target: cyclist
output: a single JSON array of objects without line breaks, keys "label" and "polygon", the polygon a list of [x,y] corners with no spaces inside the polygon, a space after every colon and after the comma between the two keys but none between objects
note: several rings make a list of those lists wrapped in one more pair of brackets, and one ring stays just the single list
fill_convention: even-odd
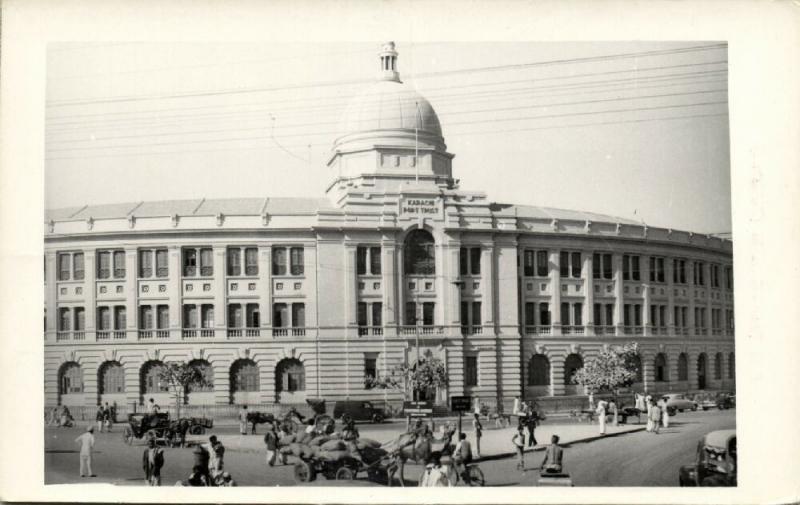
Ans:
[{"label": "cyclist", "polygon": [[469,475],[466,466],[472,462],[472,457],[471,446],[467,438],[465,433],[461,432],[459,435],[459,440],[453,453],[454,470],[461,476],[465,483],[469,483]]}]

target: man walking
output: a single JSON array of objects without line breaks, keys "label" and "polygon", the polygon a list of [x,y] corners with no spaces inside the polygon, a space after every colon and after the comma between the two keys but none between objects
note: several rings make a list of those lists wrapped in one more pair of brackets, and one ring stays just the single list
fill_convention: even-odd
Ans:
[{"label": "man walking", "polygon": [[101,405],[98,405],[96,413],[96,417],[97,429],[98,433],[102,433],[103,429],[103,423],[104,415],[103,410]]},{"label": "man walking", "polygon": [[241,435],[247,435],[247,417],[248,409],[247,405],[243,405],[239,412],[239,426]]},{"label": "man walking", "polygon": [[475,453],[475,457],[479,459],[480,457],[480,442],[482,435],[482,425],[479,420],[477,415],[473,421],[473,427],[475,432],[476,444]]},{"label": "man walking", "polygon": [[266,461],[267,465],[271,467],[275,465],[276,458],[278,439],[278,435],[274,424],[271,424],[264,437],[264,442],[266,446]]},{"label": "man walking", "polygon": [[524,457],[524,429],[522,425],[518,425],[516,434],[512,438],[512,442],[514,445],[519,458],[519,461],[517,465],[517,469],[525,471]]},{"label": "man walking", "polygon": [[151,486],[161,486],[161,476],[160,472],[164,462],[163,449],[157,447],[154,439],[148,439],[148,444],[143,454],[143,467],[146,485]]},{"label": "man walking", "polygon": [[80,477],[96,477],[91,468],[92,458],[92,450],[95,443],[95,439],[93,434],[95,426],[89,425],[86,432],[76,438],[75,442],[81,444],[80,455]]},{"label": "man walking", "polygon": [[107,432],[111,433],[112,427],[112,412],[107,401],[104,406],[103,413],[103,424]]},{"label": "man walking", "polygon": [[653,433],[658,434],[660,429],[661,421],[661,410],[659,406],[651,398],[651,402],[648,417]]},{"label": "man walking", "polygon": [[537,443],[535,436],[535,428],[537,424],[537,414],[533,411],[531,407],[528,407],[527,415],[525,418],[525,425],[527,429],[528,433],[528,447],[534,447]]}]

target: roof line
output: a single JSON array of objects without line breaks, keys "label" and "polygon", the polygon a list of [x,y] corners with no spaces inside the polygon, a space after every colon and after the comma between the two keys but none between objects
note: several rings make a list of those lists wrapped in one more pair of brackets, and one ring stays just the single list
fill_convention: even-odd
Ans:
[{"label": "roof line", "polygon": [[142,205],[143,205],[144,201],[141,201],[131,209],[126,215],[131,215],[137,209]]},{"label": "roof line", "polygon": [[206,199],[207,198],[203,197],[200,202],[192,212],[192,215],[195,215],[206,201]]},{"label": "roof line", "polygon": [[74,217],[79,214],[83,211],[89,207],[89,206],[90,205],[86,204],[77,211],[69,216],[70,218]]}]

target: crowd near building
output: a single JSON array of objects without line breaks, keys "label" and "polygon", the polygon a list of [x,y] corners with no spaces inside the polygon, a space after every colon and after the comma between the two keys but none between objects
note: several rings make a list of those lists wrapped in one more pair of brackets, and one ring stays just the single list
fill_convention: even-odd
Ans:
[{"label": "crowd near building", "polygon": [[437,116],[429,102],[399,78],[394,44],[381,48],[379,79],[349,104],[327,163],[336,175],[321,198],[246,198],[132,202],[45,211],[45,397],[47,405],[91,406],[106,401],[128,406],[155,398],[162,406],[171,402],[166,384],[159,380],[158,369],[171,360],[189,363],[202,371],[207,382],[188,391],[189,405],[300,403],[306,398],[398,400],[399,392],[370,388],[364,377],[383,375],[400,363],[414,363],[417,355],[441,359],[447,369],[448,385],[423,395],[442,404],[452,395],[476,395],[489,404],[499,400],[584,394],[570,379],[572,374],[606,346],[639,342],[641,371],[635,387],[653,392],[733,388],[735,379],[732,242],[714,236],[648,226],[642,223],[588,212],[491,203],[483,192],[462,190],[451,172],[454,155],[448,152]]}]

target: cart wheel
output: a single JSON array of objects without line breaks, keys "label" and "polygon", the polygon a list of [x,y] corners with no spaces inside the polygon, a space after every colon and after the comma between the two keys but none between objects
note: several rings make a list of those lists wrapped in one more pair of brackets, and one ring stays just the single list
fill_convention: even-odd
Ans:
[{"label": "cart wheel", "polygon": [[294,477],[296,481],[301,483],[310,482],[314,480],[316,476],[315,471],[312,465],[305,461],[301,460],[296,462],[294,466]]},{"label": "cart wheel", "polygon": [[132,445],[134,437],[133,432],[130,426],[125,426],[124,430],[123,431],[123,438],[124,442],[128,445]]},{"label": "cart wheel", "polygon": [[469,485],[472,486],[478,486],[482,487],[485,486],[485,479],[483,473],[478,466],[470,466],[468,472],[469,480],[470,478]]},{"label": "cart wheel", "polygon": [[351,481],[355,479],[355,473],[350,467],[343,466],[336,471],[335,478],[337,480],[344,480]]}]

